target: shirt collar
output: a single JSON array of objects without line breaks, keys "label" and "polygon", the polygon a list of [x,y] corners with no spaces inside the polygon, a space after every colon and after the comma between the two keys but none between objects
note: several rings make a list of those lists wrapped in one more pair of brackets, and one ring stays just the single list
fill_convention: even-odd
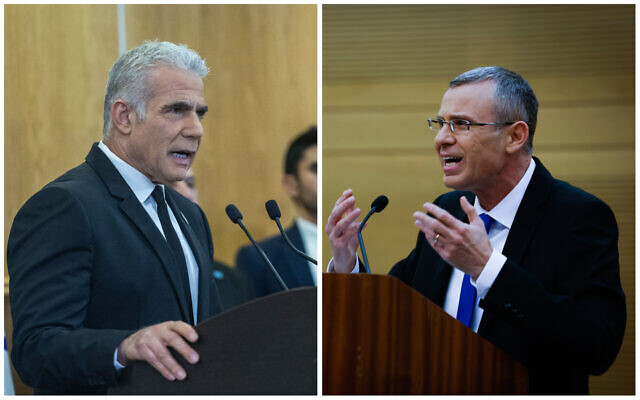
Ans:
[{"label": "shirt collar", "polygon": [[507,228],[510,229],[519,206],[524,196],[526,190],[531,179],[536,165],[532,158],[526,172],[517,184],[494,208],[489,211],[485,210],[480,204],[477,197],[475,198],[474,207],[478,215],[484,213],[488,214],[496,221]]},{"label": "shirt collar", "polygon": [[317,236],[317,225],[300,217],[296,217],[295,222],[301,232],[301,235],[304,236],[306,235],[310,237],[313,236],[313,237]]},{"label": "shirt collar", "polygon": [[115,154],[100,140],[98,146],[105,154],[116,168],[127,184],[131,189],[140,203],[144,203],[148,199],[155,187],[155,184],[143,174],[132,166],[124,161]]}]

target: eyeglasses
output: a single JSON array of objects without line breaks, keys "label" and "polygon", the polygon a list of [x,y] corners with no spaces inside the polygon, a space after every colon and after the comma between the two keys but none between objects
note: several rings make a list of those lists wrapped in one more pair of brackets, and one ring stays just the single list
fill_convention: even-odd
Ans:
[{"label": "eyeglasses", "polygon": [[469,131],[471,126],[503,125],[510,125],[516,122],[503,122],[481,123],[473,123],[465,120],[459,119],[455,119],[450,121],[446,121],[443,119],[428,119],[428,125],[431,130],[438,132],[444,128],[445,124],[449,126],[451,133],[459,133],[463,134]]}]

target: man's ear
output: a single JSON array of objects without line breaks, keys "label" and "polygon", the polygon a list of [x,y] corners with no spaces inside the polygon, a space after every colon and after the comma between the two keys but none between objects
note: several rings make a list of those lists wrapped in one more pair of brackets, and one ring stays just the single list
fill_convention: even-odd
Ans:
[{"label": "man's ear", "polygon": [[297,198],[299,195],[299,185],[298,181],[294,175],[290,174],[285,174],[282,180],[282,185],[284,190],[290,198]]},{"label": "man's ear", "polygon": [[122,100],[118,99],[113,103],[111,110],[113,125],[116,129],[126,135],[130,134],[132,129],[132,115],[134,112],[130,105]]},{"label": "man's ear", "polygon": [[529,137],[529,128],[527,124],[523,121],[518,121],[510,126],[508,131],[509,135],[508,142],[506,148],[507,153],[513,154],[522,150],[526,145],[527,141]]}]

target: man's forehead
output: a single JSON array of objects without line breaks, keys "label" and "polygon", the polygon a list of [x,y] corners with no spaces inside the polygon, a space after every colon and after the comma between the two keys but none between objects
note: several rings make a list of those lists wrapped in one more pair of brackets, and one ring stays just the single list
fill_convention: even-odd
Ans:
[{"label": "man's forehead", "polygon": [[150,69],[148,84],[148,88],[152,96],[159,95],[165,93],[174,93],[178,94],[182,93],[184,97],[190,97],[194,95],[201,97],[200,101],[204,101],[204,86],[203,81],[196,73],[166,66],[158,66]]},{"label": "man's forehead", "polygon": [[440,112],[455,113],[490,111],[493,112],[495,101],[494,102],[495,82],[490,80],[485,81],[468,83],[451,88],[446,91],[441,102]]},{"label": "man's forehead", "polygon": [[303,158],[306,159],[317,159],[317,145],[313,145],[306,148],[303,154]]}]

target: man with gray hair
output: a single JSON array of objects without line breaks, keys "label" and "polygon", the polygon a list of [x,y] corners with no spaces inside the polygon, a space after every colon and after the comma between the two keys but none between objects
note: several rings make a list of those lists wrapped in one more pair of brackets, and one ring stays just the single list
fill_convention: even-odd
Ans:
[{"label": "man with gray hair", "polygon": [[119,371],[133,360],[145,360],[169,380],[185,380],[186,372],[168,351],[170,347],[192,364],[200,358],[189,344],[199,339],[193,325],[220,311],[217,289],[210,286],[213,248],[208,221],[200,208],[161,183],[183,180],[198,150],[203,133],[201,121],[206,111],[202,80],[209,72],[204,60],[193,50],[167,42],[146,42],[120,56],[110,71],[105,95],[103,140],[93,145],[85,162],[48,184],[25,203],[13,221],[7,248],[7,261],[10,278],[10,300],[14,326],[12,359],[20,377],[38,393],[70,393],[99,394],[116,384]]},{"label": "man with gray hair", "polygon": [[[520,75],[501,67],[482,67],[464,73],[451,81],[442,101],[438,116],[427,121],[435,136],[434,145],[444,174],[443,183],[454,190],[423,206],[426,211],[412,214],[419,231],[416,245],[407,258],[398,262],[390,272],[440,306],[449,314],[528,367],[531,394],[588,394],[588,374],[602,374],[613,363],[621,345],[626,322],[625,297],[620,284],[616,220],[610,208],[594,196],[552,177],[538,158],[532,156],[532,141],[536,126],[538,102],[532,89]],[[355,208],[353,192],[349,188],[338,199],[326,226],[334,257],[328,270],[338,272],[359,272],[359,262],[356,256],[359,208]]]}]

